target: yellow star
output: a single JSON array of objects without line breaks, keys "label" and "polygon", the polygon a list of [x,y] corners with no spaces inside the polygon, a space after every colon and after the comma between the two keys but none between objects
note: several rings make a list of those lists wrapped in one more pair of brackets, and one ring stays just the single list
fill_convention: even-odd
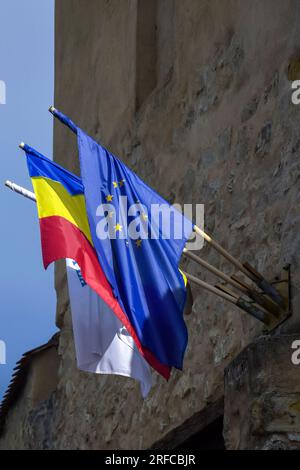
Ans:
[{"label": "yellow star", "polygon": [[147,214],[143,213],[142,212],[142,216],[141,214],[143,220],[146,221],[148,218]]},{"label": "yellow star", "polygon": [[122,187],[124,185],[125,181],[125,179],[124,179],[120,181],[119,182],[120,187]]},{"label": "yellow star", "polygon": [[141,239],[137,239],[139,240],[135,240],[137,241],[135,242],[138,249],[139,248],[141,247],[142,241]]},{"label": "yellow star", "polygon": [[121,226],[118,222],[114,227],[114,228],[116,232],[120,231],[121,232],[123,228],[122,225]]},{"label": "yellow star", "polygon": [[114,181],[113,182],[113,187],[116,188],[118,187],[118,182]]},{"label": "yellow star", "polygon": [[113,198],[113,195],[108,195],[107,197],[106,195],[106,200],[107,202],[111,202]]},{"label": "yellow star", "polygon": [[111,218],[112,218],[114,212],[113,211],[109,211],[108,213],[108,217]]}]

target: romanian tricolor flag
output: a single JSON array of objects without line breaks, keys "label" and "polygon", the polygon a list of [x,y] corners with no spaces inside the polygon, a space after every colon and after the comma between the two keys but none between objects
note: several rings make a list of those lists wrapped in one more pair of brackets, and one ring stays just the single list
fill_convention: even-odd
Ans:
[{"label": "romanian tricolor flag", "polygon": [[86,210],[83,185],[79,178],[25,144],[24,151],[26,152],[28,169],[31,177],[37,201],[37,206],[40,226],[43,260],[45,269],[52,262],[60,259],[69,258],[75,260],[80,267],[82,275],[85,281],[105,302],[117,316],[134,340],[141,354],[153,368],[166,378],[170,376],[170,367],[162,364],[151,351],[142,345],[135,330],[114,294],[101,266],[93,244]]}]

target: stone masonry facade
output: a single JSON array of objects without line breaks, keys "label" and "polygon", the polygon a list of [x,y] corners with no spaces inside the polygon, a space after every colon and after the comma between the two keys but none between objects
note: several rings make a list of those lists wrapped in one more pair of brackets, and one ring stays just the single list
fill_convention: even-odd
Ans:
[{"label": "stone masonry facade", "polygon": [[[291,64],[300,60],[300,2],[294,0],[138,0],[65,0],[56,2],[56,46],[55,105],[95,139],[100,141],[170,202],[205,204],[205,228],[222,245],[242,261],[248,261],[268,279],[274,279],[285,265],[291,264],[293,316],[271,335],[266,336],[260,323],[232,305],[192,285],[194,299],[193,312],[186,320],[189,332],[189,341],[183,371],[174,371],[168,383],[155,373],[155,385],[148,398],[143,401],[137,382],[121,377],[88,375],[76,369],[66,276],[62,261],[56,264],[55,284],[57,292],[57,324],[60,328],[58,385],[50,397],[34,407],[24,402],[19,425],[19,448],[84,449],[148,449],[191,418],[225,397],[224,435],[227,448],[298,448],[300,440],[300,369],[290,363],[290,344],[300,330],[300,107],[291,103],[291,80],[299,77],[291,72]],[[54,144],[54,160],[77,174],[79,166],[74,134],[55,121]],[[199,254],[207,261],[230,275],[233,268],[206,244]],[[6,430],[0,440],[0,448],[12,448],[12,433],[17,433],[14,414],[19,413],[20,403],[8,416]],[[217,279],[191,261],[182,260],[182,265],[187,271],[214,285]],[[271,377],[267,372],[274,358],[278,368]],[[287,374],[287,381],[279,380],[282,374]],[[262,380],[256,382],[258,371]],[[274,357],[269,351],[274,346]]]}]

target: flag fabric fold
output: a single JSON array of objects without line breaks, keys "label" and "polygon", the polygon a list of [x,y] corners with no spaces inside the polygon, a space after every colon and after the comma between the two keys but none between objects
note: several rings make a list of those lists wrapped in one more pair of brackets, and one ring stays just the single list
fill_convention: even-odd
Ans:
[{"label": "flag fabric fold", "polygon": [[[186,287],[178,266],[182,251],[193,229],[193,224],[148,186],[122,162],[78,128],[77,133],[81,175],[92,241],[100,263],[115,296],[137,334],[142,345],[152,352],[159,362],[170,367],[182,368],[184,354],[187,343],[187,330],[183,316],[183,312],[186,296]],[[168,231],[159,224],[159,218],[154,220],[153,208],[165,207],[169,210]],[[109,232],[110,236],[105,238],[103,227]],[[130,210],[124,208],[125,200]],[[129,233],[132,226],[134,237]],[[139,230],[135,224],[138,219]]]},{"label": "flag fabric fold", "polygon": [[66,261],[68,284],[77,363],[79,370],[101,374],[115,374],[130,377],[140,382],[141,392],[144,398],[148,395],[152,385],[152,379],[150,366],[140,354],[132,338],[115,314],[101,298],[87,284],[84,280],[78,264],[74,260],[68,259]]},{"label": "flag fabric fold", "polygon": [[26,153],[29,173],[31,177],[37,201],[37,205],[40,227],[43,260],[45,268],[52,262],[60,259],[69,258],[75,260],[78,264],[85,281],[108,306],[114,313],[126,329],[128,333],[133,339],[140,353],[150,365],[166,378],[170,376],[170,368],[160,362],[152,352],[142,345],[134,329],[117,298],[116,298],[98,259],[93,243],[86,211],[83,183],[79,178],[47,158],[32,148],[26,145],[24,149]]}]

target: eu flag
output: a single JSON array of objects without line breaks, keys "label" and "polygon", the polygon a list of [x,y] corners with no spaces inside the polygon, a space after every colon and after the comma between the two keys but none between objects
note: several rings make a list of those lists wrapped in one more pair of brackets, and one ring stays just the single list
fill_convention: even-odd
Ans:
[{"label": "eu flag", "polygon": [[182,369],[183,358],[187,343],[187,330],[183,317],[183,311],[186,298],[186,289],[184,279],[178,268],[179,261],[185,244],[193,229],[193,224],[178,211],[172,207],[124,164],[101,145],[97,143],[80,129],[76,129],[77,133],[82,181],[84,188],[86,206],[92,239],[99,261],[111,287],[134,329],[142,345],[150,350],[162,364]]}]

